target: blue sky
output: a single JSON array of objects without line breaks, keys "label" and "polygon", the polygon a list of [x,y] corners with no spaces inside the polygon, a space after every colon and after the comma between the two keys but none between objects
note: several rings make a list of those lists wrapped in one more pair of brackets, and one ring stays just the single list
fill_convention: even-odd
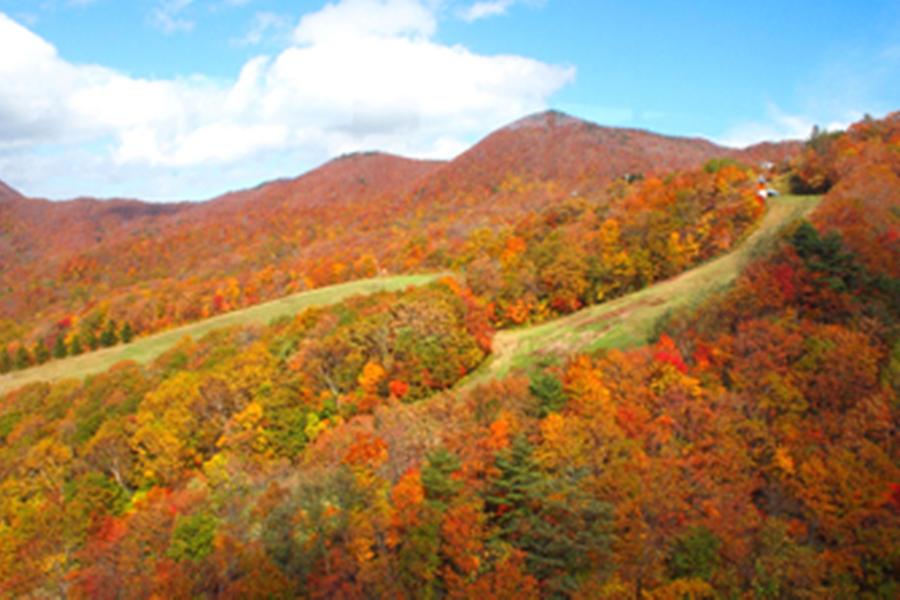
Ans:
[{"label": "blue sky", "polygon": [[900,108],[900,2],[888,1],[628,2],[557,0],[130,0],[0,0],[0,179],[30,195],[64,199],[80,195],[137,197],[152,200],[202,199],[274,178],[297,175],[343,152],[379,149],[414,157],[450,158],[494,129],[531,112],[553,107],[602,124],[643,128],[674,135],[701,136],[730,145],[806,136],[813,124],[839,128],[867,113],[878,116]]}]

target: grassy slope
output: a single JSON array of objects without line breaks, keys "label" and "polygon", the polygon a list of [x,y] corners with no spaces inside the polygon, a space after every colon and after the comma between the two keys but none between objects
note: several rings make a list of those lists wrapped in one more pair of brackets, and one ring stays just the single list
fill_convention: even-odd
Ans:
[{"label": "grassy slope", "polygon": [[600,349],[625,348],[646,343],[658,322],[667,312],[690,306],[696,306],[708,295],[733,283],[746,264],[754,257],[768,248],[784,226],[809,213],[819,202],[819,197],[782,196],[770,200],[769,209],[762,222],[737,249],[678,276],[633,293],[541,325],[498,332],[494,338],[492,359],[462,384],[469,385],[494,377],[500,377],[515,369],[527,368],[539,361],[581,351],[588,352]]},{"label": "grassy slope", "polygon": [[186,336],[196,339],[213,330],[232,325],[265,324],[278,317],[295,314],[309,307],[333,304],[353,295],[368,294],[385,290],[392,291],[427,283],[440,275],[431,274],[387,277],[361,280],[322,288],[285,297],[280,299],[239,310],[135,340],[132,344],[118,346],[60,360],[55,360],[40,366],[0,376],[0,395],[28,383],[82,377],[104,371],[121,361],[130,359],[143,364],[151,361]]},{"label": "grassy slope", "polygon": [[[696,306],[711,293],[730,285],[750,259],[767,248],[782,227],[810,212],[818,203],[819,197],[782,196],[771,200],[769,209],[760,226],[734,251],[674,278],[654,285],[642,290],[541,325],[498,332],[494,338],[493,355],[485,365],[460,384],[469,385],[491,377],[500,377],[514,369],[525,368],[544,358],[553,358],[580,351],[591,351],[603,348],[624,348],[645,343],[659,321],[667,312],[688,306]],[[82,377],[103,371],[124,359],[146,364],[186,336],[198,338],[212,330],[232,325],[266,323],[277,317],[294,314],[308,307],[333,304],[353,295],[401,289],[411,285],[423,285],[439,275],[411,275],[362,280],[297,294],[139,339],[132,343],[48,363],[44,365],[0,376],[0,395],[28,383]]]}]

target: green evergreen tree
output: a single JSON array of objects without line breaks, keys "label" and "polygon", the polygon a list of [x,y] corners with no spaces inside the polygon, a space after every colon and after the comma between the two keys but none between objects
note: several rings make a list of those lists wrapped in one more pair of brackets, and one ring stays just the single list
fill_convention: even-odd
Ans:
[{"label": "green evergreen tree", "polygon": [[82,354],[84,351],[80,337],[81,336],[75,335],[72,339],[70,346],[69,353],[70,355],[75,356]]},{"label": "green evergreen tree", "polygon": [[13,365],[15,369],[25,369],[31,365],[31,356],[27,349],[24,345],[20,345],[16,353]]},{"label": "green evergreen tree", "polygon": [[560,411],[565,406],[567,399],[563,385],[558,378],[544,371],[538,371],[531,376],[530,381],[529,389],[532,395],[536,397],[540,401],[539,412],[540,417],[544,417],[551,413]]},{"label": "green evergreen tree", "polygon": [[13,360],[9,353],[7,348],[4,346],[0,352],[0,373],[7,373],[13,369]]},{"label": "green evergreen tree", "polygon": [[421,480],[425,491],[426,499],[443,507],[447,505],[458,492],[461,486],[460,482],[452,479],[451,475],[462,467],[458,457],[442,446],[428,454],[426,463],[421,472]]},{"label": "green evergreen tree", "polygon": [[88,329],[83,333],[84,339],[84,345],[91,350],[95,350],[99,348],[100,343],[98,337],[93,329]]},{"label": "green evergreen tree", "polygon": [[498,528],[498,537],[525,552],[528,569],[538,579],[546,583],[550,597],[566,597],[575,590],[579,579],[589,572],[606,569],[611,540],[612,508],[608,503],[600,502],[585,492],[580,482],[582,475],[575,471],[549,475],[544,473],[533,456],[532,445],[522,436],[518,436],[507,450],[499,454],[495,462],[500,475],[487,490],[485,504]]},{"label": "green evergreen tree", "polygon": [[451,478],[452,474],[462,468],[459,459],[445,448],[441,447],[429,453],[421,470],[421,480],[425,493],[426,501],[420,509],[419,524],[408,531],[398,551],[398,577],[411,597],[422,598],[439,598],[445,595],[444,585],[439,575],[441,563],[441,525],[444,513],[461,488],[461,483]]},{"label": "green evergreen tree", "polygon": [[673,541],[669,556],[669,568],[672,578],[694,578],[709,581],[718,566],[721,541],[708,529],[702,526],[693,528]]},{"label": "green evergreen tree", "polygon": [[100,337],[100,344],[104,347],[110,347],[116,345],[118,342],[117,325],[114,320],[109,320],[105,328]]},{"label": "green evergreen tree", "polygon": [[864,274],[852,253],[845,251],[841,236],[835,232],[831,232],[821,238],[817,230],[808,222],[804,221],[797,229],[792,238],[792,243],[796,252],[804,261],[807,268],[823,275],[827,284],[836,291],[842,292],[857,290],[864,279]]},{"label": "green evergreen tree", "polygon": [[422,523],[406,532],[403,542],[397,553],[398,561],[398,577],[411,597],[418,598],[432,598],[441,597],[441,583],[438,576],[441,560],[439,552],[440,548],[440,518],[442,513],[430,506],[423,511]]},{"label": "green evergreen tree", "polygon": [[35,343],[33,352],[34,360],[38,365],[46,363],[51,358],[51,354],[44,341],[42,339]]},{"label": "green evergreen tree", "polygon": [[500,474],[498,479],[494,481],[485,498],[487,509],[492,513],[499,528],[499,536],[514,543],[518,542],[521,532],[532,529],[531,525],[536,516],[534,509],[539,501],[543,491],[544,483],[540,468],[533,456],[533,448],[524,436],[517,436],[507,450],[499,454],[496,459],[496,466]]},{"label": "green evergreen tree", "polygon": [[53,356],[58,359],[66,357],[68,353],[68,350],[65,343],[63,334],[59,334],[56,338],[54,345],[53,352]]},{"label": "green evergreen tree", "polygon": [[133,330],[131,325],[129,322],[125,322],[122,327],[119,336],[122,342],[126,344],[130,343],[134,336]]}]

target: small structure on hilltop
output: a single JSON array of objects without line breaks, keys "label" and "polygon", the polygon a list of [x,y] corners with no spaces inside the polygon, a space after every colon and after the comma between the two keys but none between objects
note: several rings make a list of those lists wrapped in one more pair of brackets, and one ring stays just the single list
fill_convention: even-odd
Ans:
[{"label": "small structure on hilltop", "polygon": [[780,192],[768,186],[767,178],[763,175],[758,176],[757,191],[757,196],[761,201],[765,201],[769,197],[778,196]]},{"label": "small structure on hilltop", "polygon": [[760,200],[764,202],[769,196],[767,184],[766,179],[764,175],[760,175],[758,178],[757,189],[757,195]]}]

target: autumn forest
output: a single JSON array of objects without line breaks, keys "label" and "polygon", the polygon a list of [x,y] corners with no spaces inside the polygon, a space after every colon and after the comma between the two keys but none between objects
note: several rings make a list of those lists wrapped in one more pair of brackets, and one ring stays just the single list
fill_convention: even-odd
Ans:
[{"label": "autumn forest", "polygon": [[[703,141],[600,126],[548,111],[498,130],[452,161],[418,161],[377,153],[345,155],[303,175],[197,203],[154,204],[131,200],[40,201],[0,184],[0,381],[56,364],[63,375],[7,388],[0,398],[0,598],[433,598],[464,599],[897,598],[900,590],[900,113],[864,119],[841,131],[816,131],[804,142],[765,143],[738,151]],[[425,274],[429,282],[342,297],[260,323],[237,323],[86,375],[71,361],[145,342],[161,332],[340,283]],[[697,290],[689,275],[741,252],[727,282]],[[536,332],[558,332],[560,341],[534,350],[502,344],[502,335]],[[649,292],[667,281],[680,296],[656,312]],[[602,337],[615,324],[640,319],[645,333]],[[773,210],[800,205],[791,218],[772,225]],[[506,369],[495,368],[502,353],[517,353]],[[588,311],[615,302],[602,320]]]}]

